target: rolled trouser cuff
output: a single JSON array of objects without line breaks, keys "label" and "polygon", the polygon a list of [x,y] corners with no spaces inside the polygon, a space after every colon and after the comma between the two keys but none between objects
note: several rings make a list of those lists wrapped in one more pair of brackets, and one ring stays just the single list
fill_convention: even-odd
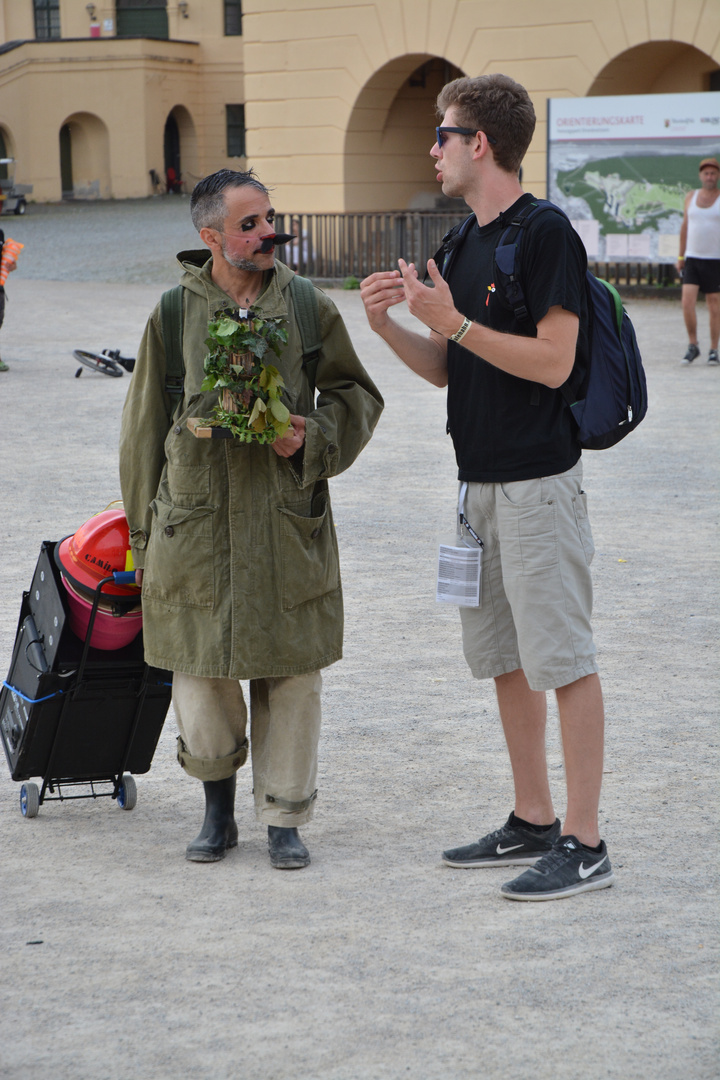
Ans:
[{"label": "rolled trouser cuff", "polygon": [[179,763],[188,774],[204,782],[219,781],[233,776],[247,761],[249,744],[247,739],[230,755],[218,758],[202,758],[191,755],[181,737],[177,738],[177,758]]},{"label": "rolled trouser cuff", "polygon": [[271,804],[276,807],[289,813],[299,813],[308,810],[317,797],[318,793],[317,789],[307,798],[302,800],[296,801],[287,800],[280,797],[269,794],[264,795],[266,803]]},{"label": "rolled trouser cuff", "polygon": [[301,826],[309,822],[313,818],[316,799],[318,794],[315,790],[308,798],[300,800],[291,800],[269,794],[258,793],[255,789],[255,808],[257,820],[264,824],[288,828]]}]

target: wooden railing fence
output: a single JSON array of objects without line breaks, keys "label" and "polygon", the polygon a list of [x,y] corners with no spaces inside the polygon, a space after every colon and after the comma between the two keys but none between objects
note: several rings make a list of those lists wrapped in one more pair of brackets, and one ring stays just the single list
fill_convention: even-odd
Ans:
[{"label": "wooden railing fence", "polygon": [[[353,277],[359,280],[377,270],[396,268],[400,257],[424,270],[427,262],[439,248],[445,233],[465,216],[461,212],[407,212],[307,214],[281,212],[276,215],[276,231],[294,234],[299,238],[280,249],[280,258],[303,276],[326,281],[342,281]],[[592,272],[618,285],[669,286],[677,283],[678,277],[674,265],[626,261],[609,263],[590,262]]]},{"label": "wooden railing fence", "polygon": [[354,277],[360,280],[376,270],[396,268],[399,257],[423,267],[441,245],[443,235],[463,216],[452,213],[387,212],[383,213],[310,214],[277,213],[276,231],[296,234],[298,239],[281,249],[280,258],[304,276],[321,279],[343,279]]}]

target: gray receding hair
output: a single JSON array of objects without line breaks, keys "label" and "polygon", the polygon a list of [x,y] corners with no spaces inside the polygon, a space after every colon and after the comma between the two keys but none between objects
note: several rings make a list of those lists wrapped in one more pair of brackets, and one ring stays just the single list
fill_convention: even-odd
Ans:
[{"label": "gray receding hair", "polygon": [[193,224],[198,232],[205,227],[212,228],[221,231],[227,214],[224,193],[227,189],[249,186],[256,189],[267,195],[269,191],[259,180],[252,169],[244,172],[222,169],[200,180],[192,192],[190,204],[190,211]]}]

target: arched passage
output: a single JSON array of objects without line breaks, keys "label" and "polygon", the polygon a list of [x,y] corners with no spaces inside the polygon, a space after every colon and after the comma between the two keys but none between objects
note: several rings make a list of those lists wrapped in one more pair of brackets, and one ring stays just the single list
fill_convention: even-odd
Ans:
[{"label": "arched passage", "polygon": [[168,187],[168,191],[173,190],[173,178],[175,183],[174,190],[190,192],[199,177],[199,163],[196,130],[191,114],[183,105],[176,105],[168,115],[165,124],[163,154],[165,174]]},{"label": "arched passage", "polygon": [[60,127],[59,140],[62,197],[82,199],[108,198],[112,197],[109,158],[109,137],[107,127],[98,116],[88,113],[74,113]]},{"label": "arched passage", "polygon": [[445,83],[464,73],[441,58],[428,55],[409,54],[398,58],[379,69],[364,86],[355,103],[347,128],[344,153],[345,210],[350,212],[416,209],[432,209],[445,203],[437,182],[429,152],[434,142],[435,99]]},{"label": "arched passage", "polygon": [[710,74],[718,70],[718,65],[709,55],[686,43],[666,40],[647,42],[625,51],[608,63],[599,73],[588,91],[588,96],[604,96],[661,93],[704,92],[710,90]]}]

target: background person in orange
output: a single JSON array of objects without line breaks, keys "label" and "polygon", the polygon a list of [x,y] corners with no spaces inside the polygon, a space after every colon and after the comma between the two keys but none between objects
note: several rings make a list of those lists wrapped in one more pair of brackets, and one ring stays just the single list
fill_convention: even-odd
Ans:
[{"label": "background person in orange", "polygon": [[698,343],[696,308],[698,293],[701,289],[705,295],[709,313],[711,345],[707,363],[719,365],[718,348],[720,333],[720,204],[718,184],[720,177],[720,163],[714,158],[705,158],[700,162],[699,169],[701,188],[686,195],[683,221],[680,234],[680,253],[677,265],[682,277],[682,309],[689,340],[688,348],[681,362],[685,366],[690,364],[701,354]]},{"label": "background person in orange", "polygon": [[[5,311],[6,298],[4,285],[0,285],[0,327],[2,327]],[[17,265],[15,257],[6,258],[5,264],[7,268],[8,272],[15,270]],[[0,228],[0,259],[2,256],[2,251],[5,241],[4,231]],[[0,372],[9,371],[9,366],[0,358]]]}]

